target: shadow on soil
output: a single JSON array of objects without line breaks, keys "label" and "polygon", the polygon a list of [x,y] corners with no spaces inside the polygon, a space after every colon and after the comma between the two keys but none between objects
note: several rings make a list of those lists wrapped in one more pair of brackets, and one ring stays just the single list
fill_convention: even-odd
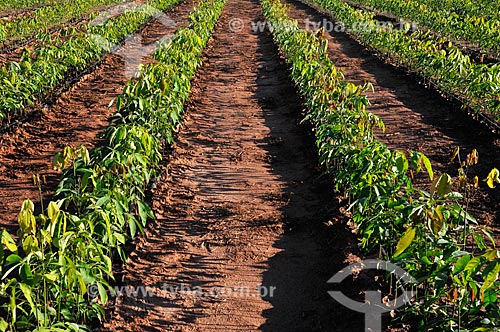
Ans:
[{"label": "shadow on soil", "polygon": [[[354,300],[362,301],[364,286],[348,280],[337,288],[326,283],[334,274],[354,260],[357,254],[357,240],[349,230],[346,218],[338,211],[341,207],[334,194],[333,185],[326,177],[322,177],[317,164],[316,150],[310,128],[300,125],[302,104],[289,78],[285,65],[280,58],[270,33],[259,33],[259,47],[256,56],[261,60],[256,82],[257,88],[254,95],[262,110],[265,124],[271,131],[267,137],[256,143],[266,149],[272,172],[287,186],[277,199],[283,199],[282,217],[286,231],[280,239],[271,245],[281,250],[265,263],[262,284],[267,290],[274,289],[273,296],[263,297],[273,307],[264,311],[263,316],[266,320],[257,330],[266,332],[364,331],[364,316],[349,310],[338,304],[327,294],[328,290],[340,290]],[[184,251],[182,237],[200,237],[211,232],[210,224],[202,220],[228,216],[232,211],[222,208],[212,209],[199,214],[195,220],[185,221],[189,203],[174,206],[167,219],[160,218],[148,227],[148,241],[151,245],[147,251],[131,256],[134,263],[134,271],[129,271],[128,285],[140,284],[145,268],[150,275],[157,275],[159,280],[164,280],[165,271],[180,269],[175,262],[159,261],[157,256],[163,258],[169,253],[181,256],[182,270],[168,283],[176,286],[183,283],[193,286],[201,286],[221,276],[210,274],[226,261],[206,260],[206,256]],[[150,331],[189,329],[197,323],[197,318],[215,313],[202,305],[194,307],[189,303],[171,303],[162,298],[150,298],[147,302],[139,299],[123,298],[122,310],[132,312],[125,318],[129,320],[146,317],[149,310],[174,311],[178,316],[172,321],[157,318],[150,320],[144,330]],[[242,326],[222,324],[210,326],[211,329],[236,331],[255,329]],[[190,197],[188,184],[184,190],[178,182],[178,197],[185,201]],[[270,221],[256,219],[256,226]],[[270,202],[277,197],[265,197]],[[232,179],[222,178],[227,184]],[[211,140],[203,144],[214,145]],[[115,331],[125,330],[119,326]],[[258,0],[251,0],[257,6]],[[211,178],[216,173],[210,172]],[[250,224],[244,227],[254,227]]]},{"label": "shadow on soil", "polygon": [[[263,278],[263,284],[267,289],[277,287],[273,297],[264,297],[274,307],[264,312],[266,323],[260,326],[260,330],[272,332],[309,331],[363,331],[364,316],[349,310],[336,303],[326,292],[334,287],[327,284],[327,280],[346,265],[346,256],[356,250],[356,238],[351,234],[346,225],[346,220],[339,211],[340,206],[334,195],[333,184],[318,170],[316,149],[314,145],[314,137],[307,126],[298,124],[301,119],[301,101],[290,81],[285,65],[279,57],[270,34],[266,32],[259,35],[259,55],[265,64],[258,73],[256,97],[264,113],[265,121],[271,132],[265,145],[272,162],[272,169],[287,185],[284,195],[288,202],[283,209],[283,217],[287,231],[274,246],[282,250],[268,261],[269,267]],[[344,292],[354,298],[358,292],[353,285],[345,285]],[[329,227],[324,226],[330,221],[334,224]]]},{"label": "shadow on soil", "polygon": [[[345,32],[325,33],[325,37],[338,43],[343,54],[333,54],[331,48],[329,52],[331,59],[335,61],[340,69],[353,59],[361,59],[360,69],[375,76],[375,84],[390,91],[394,98],[377,100],[377,104],[370,105],[369,109],[378,115],[382,114],[382,118],[390,128],[390,123],[407,123],[405,127],[397,126],[398,130],[406,133],[398,138],[392,136],[389,148],[421,150],[432,160],[437,171],[457,175],[458,164],[450,162],[450,157],[455,146],[459,146],[463,154],[469,153],[474,149],[478,150],[480,158],[479,164],[470,170],[470,179],[477,175],[481,179],[485,178],[491,169],[500,165],[500,137],[478,122],[460,110],[460,106],[448,101],[436,91],[425,87],[418,83],[418,79],[393,66],[382,61],[370,53],[366,48],[355,41]],[[493,222],[495,226],[500,226],[500,194],[500,188],[490,190],[480,190],[472,205],[473,213]],[[287,0],[292,6],[291,10],[295,19],[300,23],[306,22],[320,24],[332,21],[330,17],[324,15],[297,0]],[[416,114],[415,120],[408,119],[412,114],[401,115],[398,110],[402,107],[406,107]],[[384,135],[380,135],[379,140],[387,143]],[[423,123],[427,126],[412,126],[417,122]],[[349,80],[356,80],[356,77],[345,77]]]}]

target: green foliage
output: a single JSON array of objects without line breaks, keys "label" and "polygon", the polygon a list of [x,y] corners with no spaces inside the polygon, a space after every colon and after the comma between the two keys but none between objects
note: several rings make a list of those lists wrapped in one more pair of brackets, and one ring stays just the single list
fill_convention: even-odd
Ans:
[{"label": "green foliage", "polygon": [[33,6],[37,6],[51,3],[55,1],[56,0],[0,0],[0,11],[19,10],[25,9]]},{"label": "green foliage", "polygon": [[[499,289],[499,251],[489,248],[495,245],[489,232],[483,227],[478,226],[475,218],[468,213],[466,207],[470,193],[479,183],[477,178],[467,179],[468,172],[478,161],[477,151],[473,151],[461,162],[459,150],[454,151],[460,165],[458,182],[446,174],[435,175],[428,157],[418,152],[392,151],[373,137],[373,130],[384,127],[380,119],[366,110],[369,101],[363,94],[370,86],[356,86],[345,81],[326,53],[326,40],[298,28],[297,22],[287,16],[287,7],[276,0],[262,0],[266,18],[270,23],[275,41],[291,67],[291,76],[304,98],[307,109],[306,119],[312,123],[316,136],[320,161],[339,189],[343,191],[351,203],[349,210],[365,249],[381,253],[383,259],[394,261],[417,280],[414,302],[398,312],[398,319],[412,320],[419,331],[468,331],[499,328],[500,322],[497,300]],[[424,171],[429,175],[429,191],[413,187],[413,179],[416,174]],[[494,171],[489,178],[496,179]],[[454,191],[458,187],[464,194]]]},{"label": "green foliage", "polygon": [[[389,56],[393,62],[406,67],[410,70],[418,73],[433,83],[442,91],[453,95],[460,99],[466,105],[477,111],[493,115],[496,121],[500,121],[500,63],[486,64],[475,63],[457,47],[453,46],[444,38],[432,35],[428,32],[418,31],[412,34],[405,30],[399,30],[378,26],[372,14],[361,10],[357,10],[340,0],[309,0],[305,2],[314,4],[324,9],[347,27],[353,27],[349,32],[362,42],[381,53]],[[496,28],[494,33],[498,36]]]},{"label": "green foliage", "polygon": [[[114,121],[105,133],[106,144],[89,152],[85,147],[66,148],[54,157],[54,168],[65,170],[57,191],[58,201],[49,203],[45,213],[35,216],[33,203],[28,200],[24,202],[19,217],[20,232],[17,241],[5,231],[1,231],[0,270],[0,331],[89,331],[91,324],[102,319],[104,314],[103,306],[108,300],[109,282],[113,280],[112,262],[116,255],[125,261],[123,245],[142,230],[147,220],[153,218],[152,210],[145,201],[145,188],[157,174],[163,146],[173,141],[173,133],[180,124],[183,107],[190,90],[190,81],[201,61],[201,56],[224,5],[224,0],[202,1],[190,17],[190,27],[177,31],[173,41],[160,46],[155,55],[158,62],[144,67],[137,77],[129,82],[117,102],[117,111]],[[86,293],[89,287],[98,290],[99,298],[93,298]]]},{"label": "green foliage", "polygon": [[[139,29],[144,22],[151,17],[151,13],[144,11],[129,11],[117,17],[109,19],[101,25],[95,26],[86,25],[85,31],[72,34],[69,38],[62,36],[57,40],[51,40],[48,46],[35,48],[32,55],[27,49],[23,51],[22,59],[18,62],[12,62],[6,67],[0,68],[0,123],[18,115],[22,115],[26,107],[33,106],[37,100],[44,97],[72,73],[82,71],[104,55],[108,50],[90,36],[96,35],[114,44],[118,44],[124,40],[126,36]],[[164,10],[180,2],[180,0],[151,0],[147,3],[158,10]]]},{"label": "green foliage", "polygon": [[353,2],[391,13],[395,16],[414,21],[426,27],[434,30],[442,36],[446,38],[471,42],[483,48],[485,51],[490,50],[496,52],[500,52],[500,35],[497,33],[500,28],[500,6],[497,1],[491,1],[453,0],[449,1],[431,0],[403,1],[405,0],[355,0]]},{"label": "green foliage", "polygon": [[0,44],[4,45],[10,42],[18,42],[35,35],[48,34],[50,29],[59,25],[62,26],[69,21],[78,19],[101,6],[118,2],[119,0],[67,0],[63,2],[54,1],[38,8],[32,12],[29,16],[11,20],[4,22],[0,25]]}]

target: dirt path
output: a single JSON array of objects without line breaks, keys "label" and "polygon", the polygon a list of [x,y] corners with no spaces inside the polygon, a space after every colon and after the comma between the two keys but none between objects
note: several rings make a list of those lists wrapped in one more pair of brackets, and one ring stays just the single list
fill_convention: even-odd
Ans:
[{"label": "dirt path", "polygon": [[11,3],[3,4],[0,8],[0,18],[8,18],[12,16],[21,15],[24,13],[28,13],[46,7],[52,6],[54,1],[39,1],[36,3],[26,5],[20,4],[22,5],[16,5],[15,3]]},{"label": "dirt path", "polygon": [[[460,110],[449,103],[436,93],[421,86],[411,77],[382,62],[346,34],[326,28],[325,38],[329,41],[328,53],[335,64],[345,75],[346,80],[358,84],[369,82],[373,84],[374,92],[366,93],[370,101],[369,111],[381,117],[387,126],[386,134],[379,132],[375,135],[392,149],[423,151],[432,160],[435,170],[456,175],[458,164],[451,164],[450,160],[454,147],[458,146],[466,153],[470,153],[475,148],[479,151],[480,163],[473,169],[472,176],[477,175],[482,181],[492,168],[500,166],[500,138],[491,133],[482,125],[476,123]],[[482,222],[495,226],[497,233],[500,225],[500,188],[492,190],[481,190],[476,193],[473,210]],[[295,0],[288,0],[291,5],[290,15],[298,21],[302,28],[313,28],[313,23],[330,22],[331,18],[321,15],[315,10]]]},{"label": "dirt path", "polygon": [[229,32],[229,24],[234,17],[247,22],[264,19],[257,0],[229,0],[206,52],[206,59],[193,83],[193,91],[185,125],[181,131],[166,171],[154,190],[153,203],[157,220],[151,224],[130,257],[120,286],[131,290],[146,286],[150,293],[145,296],[123,291],[105,326],[105,331],[287,331],[363,331],[355,322],[363,323],[363,318],[341,308],[328,296],[326,281],[343,266],[350,237],[344,223],[333,219],[334,226],[328,228],[323,224],[335,215],[339,215],[332,186],[319,177],[314,146],[308,130],[297,125],[301,106],[269,33],[253,34],[247,26],[242,31]]},{"label": "dirt path", "polygon": [[[23,52],[25,49],[30,51],[32,55],[38,47],[44,47],[53,46],[54,42],[43,42],[34,36],[28,36],[24,39],[20,40],[14,37],[4,42],[0,51],[0,66],[3,67],[7,66],[11,62],[20,62],[22,58]],[[64,26],[60,26],[49,29],[51,35],[51,39],[63,41],[69,39],[71,35],[61,37],[61,33],[65,32],[71,28],[81,31],[83,26],[89,23],[87,18],[72,19],[64,24]]]},{"label": "dirt path", "polygon": [[[75,146],[84,145],[90,148],[99,144],[99,135],[108,125],[108,120],[115,108],[107,109],[111,100],[121,93],[129,77],[124,74],[124,59],[117,55],[109,54],[93,72],[85,76],[68,91],[62,94],[54,104],[32,114],[28,122],[22,124],[11,132],[0,136],[0,227],[13,231],[17,228],[17,214],[23,200],[29,198],[39,202],[39,195],[32,182],[32,175],[37,173],[46,178],[46,184],[43,191],[44,197],[51,197],[57,185],[59,174],[53,171],[51,165],[54,155],[68,145]],[[194,6],[193,0],[188,0],[168,12],[174,18],[178,26],[166,27],[157,21],[142,30],[141,37],[146,44],[159,40],[167,34],[172,34],[176,28],[188,25],[188,15]],[[139,55],[143,53],[143,47],[132,41],[120,50],[120,54]]]},{"label": "dirt path", "polygon": [[54,5],[50,3],[46,3],[44,4],[40,4],[24,8],[14,9],[0,9],[0,19],[4,22],[9,21],[16,20],[19,18],[25,18],[30,16],[34,12],[37,10]]},{"label": "dirt path", "polygon": [[[460,48],[463,53],[469,55],[472,61],[477,63],[492,64],[496,63],[500,61],[499,54],[489,49],[483,49],[476,44],[476,43],[464,40],[457,40],[453,38],[445,36],[451,43]],[[383,22],[392,22],[397,27],[402,23],[401,18],[398,17],[389,12],[382,11],[362,4],[355,1],[344,0],[345,3],[352,7],[374,14],[374,19]],[[443,34],[436,31],[425,26],[418,24],[418,22],[413,22],[415,25],[415,31],[420,31],[429,32],[437,36],[443,36]]]},{"label": "dirt path", "polygon": [[[2,43],[0,43],[0,66],[5,66],[10,62],[14,61],[19,62],[23,53],[23,49],[28,49],[32,54],[35,49],[41,46],[50,46],[54,43],[42,43],[37,36],[35,31],[32,35],[14,36],[10,37]],[[119,4],[119,2],[111,4],[97,6],[91,9],[81,17],[71,18],[63,22],[59,22],[47,27],[47,29],[53,39],[64,41],[70,38],[72,34],[68,34],[67,32],[70,28],[74,28],[77,31],[81,32],[83,26],[89,23],[89,17],[94,13],[102,12]],[[51,6],[51,4],[47,4],[28,11],[21,15],[21,18],[25,19],[25,15],[29,16],[36,10],[44,7]],[[60,37],[62,33],[64,33],[64,37]]]}]

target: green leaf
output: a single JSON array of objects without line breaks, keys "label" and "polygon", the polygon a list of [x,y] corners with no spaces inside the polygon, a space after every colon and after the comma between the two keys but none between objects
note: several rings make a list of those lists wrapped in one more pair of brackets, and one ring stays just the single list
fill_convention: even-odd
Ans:
[{"label": "green leaf", "polygon": [[40,232],[41,237],[40,237],[42,241],[42,247],[46,244],[51,244],[52,240],[52,238],[49,232],[44,229],[41,229]]},{"label": "green leaf", "polygon": [[140,200],[137,201],[138,208],[138,212],[141,219],[142,225],[145,226],[147,221],[148,216],[149,217],[152,217],[152,212],[150,208],[147,204]]},{"label": "green leaf", "polygon": [[496,261],[498,262],[493,263],[494,265],[484,278],[484,281],[480,291],[481,291],[482,296],[486,290],[489,289],[492,284],[498,280],[498,276],[500,272],[500,262]]},{"label": "green leaf", "polygon": [[23,294],[30,305],[32,312],[36,312],[36,308],[33,300],[32,297],[31,287],[23,283],[19,283],[19,286]]},{"label": "green leaf", "polygon": [[463,199],[464,197],[461,193],[457,192],[453,192],[453,191],[449,193],[446,197],[450,199],[455,199],[460,200],[458,199]]},{"label": "green leaf", "polygon": [[3,230],[2,231],[2,236],[1,241],[4,246],[10,251],[14,253],[17,253],[18,249],[15,243],[15,242],[11,236],[7,231]]},{"label": "green leaf", "polygon": [[128,221],[130,232],[131,238],[135,238],[135,236],[137,232],[137,227],[135,218],[129,218]]},{"label": "green leaf", "polygon": [[457,250],[452,253],[452,257],[456,258],[457,257],[461,257],[469,254],[469,252],[460,250]]},{"label": "green leaf", "polygon": [[429,159],[423,154],[421,154],[419,161],[420,162],[424,165],[429,175],[429,177],[431,181],[434,179],[434,175],[431,163]]},{"label": "green leaf", "polygon": [[80,296],[83,296],[87,291],[86,285],[84,281],[83,277],[81,273],[78,273],[77,276],[77,278],[79,286],[80,292]]},{"label": "green leaf", "polygon": [[60,210],[59,207],[56,203],[51,201],[48,206],[47,211],[49,218],[51,221],[51,223],[55,223],[59,214]]},{"label": "green leaf", "polygon": [[28,254],[34,251],[38,250],[38,241],[36,237],[32,235],[30,235],[26,237],[22,242],[23,249],[26,254]]},{"label": "green leaf", "polygon": [[110,198],[108,196],[104,196],[100,198],[95,204],[95,206],[99,207],[103,207],[102,206],[109,203],[110,202]]},{"label": "green leaf", "polygon": [[32,285],[33,283],[33,274],[29,265],[30,264],[23,264],[21,267],[20,272],[20,276],[23,282],[27,284]]},{"label": "green leaf", "polygon": [[12,254],[7,257],[6,262],[8,264],[13,264],[18,263],[22,261],[22,259],[19,255],[15,254]]},{"label": "green leaf", "polygon": [[0,317],[0,332],[6,332],[9,325],[8,324],[4,319],[3,317]]},{"label": "green leaf", "polygon": [[441,211],[444,207],[440,205],[435,208],[434,213],[432,216],[431,221],[431,227],[433,232],[436,237],[438,237],[439,233],[443,227],[444,222],[444,218],[442,213]]},{"label": "green leaf", "polygon": [[408,161],[404,152],[400,151],[395,151],[396,158],[395,159],[396,163],[396,167],[399,173],[401,174],[405,173],[408,169]]},{"label": "green leaf", "polygon": [[495,259],[499,258],[499,251],[494,249],[487,249],[484,254],[481,255],[491,261],[495,260]]},{"label": "green leaf", "polygon": [[462,256],[456,263],[453,269],[453,270],[452,274],[455,275],[463,271],[469,262],[471,258],[471,256],[469,253],[468,255]]},{"label": "green leaf", "polygon": [[466,220],[470,221],[476,224],[477,224],[477,221],[475,217],[466,211],[463,212],[465,212],[465,216]]},{"label": "green leaf", "polygon": [[22,234],[36,234],[36,222],[34,216],[34,203],[28,199],[23,202],[21,210],[18,216],[18,221]]},{"label": "green leaf", "polygon": [[480,256],[479,256],[471,259],[467,264],[464,269],[467,273],[467,277],[469,278],[473,276],[477,271],[482,264],[482,261]]},{"label": "green leaf", "polygon": [[106,290],[102,284],[101,283],[97,283],[99,293],[101,301],[104,304],[106,304],[108,300],[108,295]]},{"label": "green leaf", "polygon": [[113,232],[113,234],[115,238],[118,242],[118,243],[123,244],[125,244],[126,240],[125,236],[123,234],[115,232],[114,234]]},{"label": "green leaf", "polygon": [[432,184],[430,192],[431,196],[435,194],[435,192],[438,196],[443,197],[451,192],[452,184],[452,179],[448,174],[444,173],[438,177]]},{"label": "green leaf", "polygon": [[416,232],[415,228],[412,227],[407,230],[403,236],[399,241],[396,248],[396,253],[395,251],[394,257],[398,256],[402,253],[410,246],[414,239]]},{"label": "green leaf", "polygon": [[44,275],[44,278],[47,280],[51,282],[54,282],[58,280],[58,276],[57,273],[53,272],[49,273],[48,273]]},{"label": "green leaf", "polygon": [[498,295],[494,288],[489,288],[485,290],[485,291],[482,295],[482,299],[484,303],[484,305],[492,304],[496,304],[498,301]]},{"label": "green leaf", "polygon": [[425,256],[421,258],[421,260],[424,264],[428,265],[432,265],[433,264],[427,256]]}]

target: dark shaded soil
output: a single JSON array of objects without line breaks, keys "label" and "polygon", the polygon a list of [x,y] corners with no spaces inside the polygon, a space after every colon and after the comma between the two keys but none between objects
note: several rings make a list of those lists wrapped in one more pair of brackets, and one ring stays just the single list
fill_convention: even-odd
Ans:
[{"label": "dark shaded soil", "polygon": [[[125,273],[119,284],[127,289],[148,289],[149,295],[121,292],[105,326],[105,331],[322,331],[363,331],[363,317],[340,306],[327,294],[329,278],[348,263],[360,259],[356,255],[356,242],[339,211],[340,206],[333,193],[333,185],[319,175],[313,141],[308,129],[297,125],[300,118],[301,105],[269,33],[253,34],[247,23],[253,20],[264,20],[257,0],[229,0],[206,52],[205,61],[193,83],[193,90],[187,118],[167,163],[165,173],[157,183],[153,193],[153,205],[157,220],[150,225],[128,260]],[[246,23],[242,31],[232,32],[227,28],[235,16]]]},{"label": "dark shaded soil", "polygon": [[[20,124],[10,132],[0,135],[0,227],[14,232],[17,227],[17,214],[24,199],[29,198],[34,201],[40,201],[38,190],[33,186],[32,175],[37,173],[44,179],[43,194],[45,198],[50,198],[57,186],[59,174],[52,170],[52,158],[67,145],[75,147],[81,145],[91,148],[99,144],[99,135],[108,125],[108,121],[115,108],[108,109],[109,103],[121,92],[129,77],[125,75],[124,59],[120,56],[112,54],[106,56],[100,65],[89,74],[83,77],[68,91],[62,94],[53,105],[47,106],[33,113],[28,121]],[[176,28],[187,25],[187,16],[194,6],[193,1],[186,1],[175,8],[168,14],[175,18],[177,26],[166,27],[157,20],[142,30],[142,34],[134,37],[147,43],[152,43],[164,36],[173,33]],[[123,54],[136,55],[138,59],[144,51],[143,45],[130,41],[119,51]],[[143,62],[149,61],[146,55]]]},{"label": "dark shaded soil", "polygon": [[[363,84],[370,81],[375,91],[366,93],[370,101],[369,111],[381,117],[387,128],[385,133],[377,132],[376,137],[391,148],[405,151],[414,150],[424,152],[431,160],[436,173],[446,172],[454,176],[457,175],[458,163],[449,161],[455,147],[460,146],[463,160],[474,148],[479,152],[479,164],[471,170],[470,177],[477,175],[480,180],[480,189],[474,193],[471,209],[481,223],[492,226],[498,237],[500,221],[500,188],[490,189],[482,181],[493,167],[500,167],[500,138],[483,125],[476,122],[437,93],[422,86],[411,77],[378,59],[362,46],[343,32],[325,31],[325,37],[329,42],[328,52],[337,67],[344,73],[346,80],[356,84]],[[297,20],[303,29],[306,21],[319,23],[332,20],[298,1],[290,0],[290,15]],[[430,182],[420,179],[418,183],[424,189],[429,190]]]},{"label": "dark shaded soil", "polygon": [[[482,49],[474,43],[463,40],[450,39],[449,41],[456,46],[460,48],[463,53],[469,55],[472,61],[477,63],[492,64],[496,63],[500,61],[500,54],[488,49]],[[355,8],[374,13],[376,16],[373,18],[379,21],[393,22],[397,28],[401,23],[401,18],[397,17],[391,13],[385,12],[347,0],[344,0],[344,2]],[[428,31],[437,36],[442,36],[442,35],[426,27],[418,25],[418,22],[412,22],[417,23],[415,27],[418,30]]]},{"label": "dark shaded soil", "polygon": [[[302,106],[269,32],[253,33],[250,22],[265,21],[258,0],[229,0],[205,54],[205,60],[193,82],[193,89],[185,121],[172,152],[165,154],[164,172],[153,189],[152,204],[157,219],[147,227],[145,236],[139,238],[117,285],[119,290],[102,331],[266,331],[271,332],[364,331],[364,317],[336,303],[328,294],[328,290],[340,290],[354,300],[363,301],[363,290],[378,287],[369,277],[350,280],[336,288],[326,282],[342,268],[363,258],[342,204],[335,195],[332,183],[320,174],[311,128],[300,125]],[[428,154],[438,172],[447,171],[456,175],[456,166],[449,166],[448,157],[457,144],[467,151],[479,149],[481,164],[475,172],[482,178],[498,162],[499,142],[485,128],[471,121],[438,95],[420,86],[410,77],[381,62],[344,34],[329,36],[331,57],[353,83],[373,82],[375,92],[367,94],[372,103],[370,110],[385,119],[387,131],[376,136],[392,148],[421,150]],[[25,197],[37,200],[37,191],[31,184],[31,173],[39,173],[48,180],[43,194],[50,197],[59,176],[50,169],[51,157],[67,144],[95,146],[113,111],[106,108],[126,82],[122,59],[110,55],[97,70],[84,78],[52,106],[38,112],[37,117],[0,139],[0,224],[14,229],[17,210]],[[484,223],[494,225],[498,220],[498,190],[491,192],[480,190],[473,209]],[[296,2],[292,2],[291,14],[303,24],[307,18],[321,21],[324,17]],[[193,5],[187,2],[174,9],[175,20],[181,27]],[[165,31],[164,26],[153,26],[145,30],[147,41]],[[235,17],[244,23],[242,29],[232,29]]]}]

